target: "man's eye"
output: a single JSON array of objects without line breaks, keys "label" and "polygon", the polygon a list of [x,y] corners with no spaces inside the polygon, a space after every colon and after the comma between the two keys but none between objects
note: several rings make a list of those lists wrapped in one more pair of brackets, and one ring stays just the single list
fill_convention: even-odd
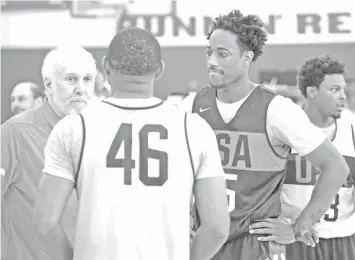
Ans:
[{"label": "man's eye", "polygon": [[85,77],[84,80],[86,82],[91,82],[92,81],[92,77],[88,76],[89,77]]},{"label": "man's eye", "polygon": [[66,81],[68,81],[70,83],[75,83],[76,79],[76,78],[72,76],[68,76],[67,78],[66,76]]}]

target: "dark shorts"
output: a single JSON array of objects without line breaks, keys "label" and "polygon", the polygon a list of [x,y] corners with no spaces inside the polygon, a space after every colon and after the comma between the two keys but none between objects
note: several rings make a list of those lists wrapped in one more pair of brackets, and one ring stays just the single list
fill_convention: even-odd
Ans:
[{"label": "dark shorts", "polygon": [[296,242],[287,246],[286,249],[287,256],[287,260],[298,260],[302,259],[313,260],[355,260],[355,236],[353,235],[348,237],[327,239],[319,239],[319,243],[314,248],[306,245],[301,242]]},{"label": "dark shorts", "polygon": [[214,257],[212,260],[286,260],[286,255],[285,246],[271,242],[259,242],[256,236],[247,235],[227,242]]}]

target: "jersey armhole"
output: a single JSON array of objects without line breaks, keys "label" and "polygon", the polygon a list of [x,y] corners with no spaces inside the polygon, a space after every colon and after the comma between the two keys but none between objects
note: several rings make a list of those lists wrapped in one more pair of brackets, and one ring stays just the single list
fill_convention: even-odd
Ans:
[{"label": "jersey armhole", "polygon": [[194,97],[193,97],[191,109],[191,113],[196,113],[197,112],[196,109],[196,103],[197,97],[199,94],[199,93],[198,91]]},{"label": "jersey armhole", "polygon": [[79,199],[78,189],[77,189],[79,177],[80,169],[81,167],[84,150],[86,139],[86,130],[85,121],[83,116],[80,112],[78,115],[79,115],[81,120],[82,126],[82,141],[79,158],[77,168],[75,182],[75,186],[77,191],[77,195]]},{"label": "jersey armhole", "polygon": [[191,151],[190,143],[189,141],[187,127],[187,113],[185,112],[184,120],[184,124],[185,136],[187,146],[189,155],[190,161],[191,166],[193,175],[193,179],[196,180],[196,175],[193,159]]},{"label": "jersey armhole", "polygon": [[[200,219],[196,205],[197,204],[193,202],[193,198],[192,200],[192,204],[190,208],[190,215],[192,219],[192,223],[190,223],[190,229],[196,231],[200,225],[201,222]],[[184,119],[185,137],[188,150],[189,154],[192,171],[194,183],[196,180],[196,174],[192,156],[191,149],[188,136],[187,125],[187,113],[185,113]]]}]

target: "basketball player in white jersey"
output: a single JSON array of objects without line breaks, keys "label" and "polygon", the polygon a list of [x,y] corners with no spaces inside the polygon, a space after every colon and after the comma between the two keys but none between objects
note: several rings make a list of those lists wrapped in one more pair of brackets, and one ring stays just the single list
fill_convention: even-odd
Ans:
[{"label": "basketball player in white jersey", "polygon": [[[301,91],[307,100],[305,111],[312,123],[325,132],[346,161],[350,170],[347,180],[340,189],[328,211],[315,226],[319,237],[319,243],[314,247],[307,247],[304,243],[296,242],[287,246],[287,260],[297,260],[301,259],[314,260],[320,259],[325,260],[341,259],[346,260],[355,259],[355,205],[354,188],[355,166],[355,154],[354,125],[347,117],[341,117],[345,102],[345,94],[344,65],[329,56],[309,58],[299,70],[298,83]],[[281,195],[282,207],[284,216],[294,221],[307,204],[310,199],[320,171],[314,167],[303,157],[292,151],[287,166],[286,178]]]},{"label": "basketball player in white jersey", "polygon": [[[149,32],[136,28],[131,28],[120,32],[111,41],[107,55],[102,62],[113,92],[112,97],[92,105],[80,114],[70,116],[61,121],[53,131],[46,146],[44,174],[39,186],[34,219],[40,238],[55,231],[70,193],[75,187],[80,201],[75,244],[73,251],[58,240],[58,259],[93,260],[154,260],[211,259],[227,239],[229,231],[229,220],[224,173],[220,162],[217,144],[213,131],[203,119],[196,115],[184,112],[173,105],[153,97],[153,83],[162,74],[164,65],[161,59],[161,51],[159,43]],[[202,225],[194,237],[190,248],[190,210],[193,194],[202,220]]]}]

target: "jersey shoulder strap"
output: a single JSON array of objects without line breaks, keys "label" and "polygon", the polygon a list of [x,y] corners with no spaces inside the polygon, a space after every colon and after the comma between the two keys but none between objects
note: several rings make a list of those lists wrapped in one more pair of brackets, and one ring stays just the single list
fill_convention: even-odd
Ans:
[{"label": "jersey shoulder strap", "polygon": [[190,162],[192,170],[193,176],[194,181],[196,179],[196,175],[193,159],[192,155],[191,148],[188,135],[187,124],[187,114],[189,113],[185,113],[184,120],[184,124],[185,138],[188,150]]}]

